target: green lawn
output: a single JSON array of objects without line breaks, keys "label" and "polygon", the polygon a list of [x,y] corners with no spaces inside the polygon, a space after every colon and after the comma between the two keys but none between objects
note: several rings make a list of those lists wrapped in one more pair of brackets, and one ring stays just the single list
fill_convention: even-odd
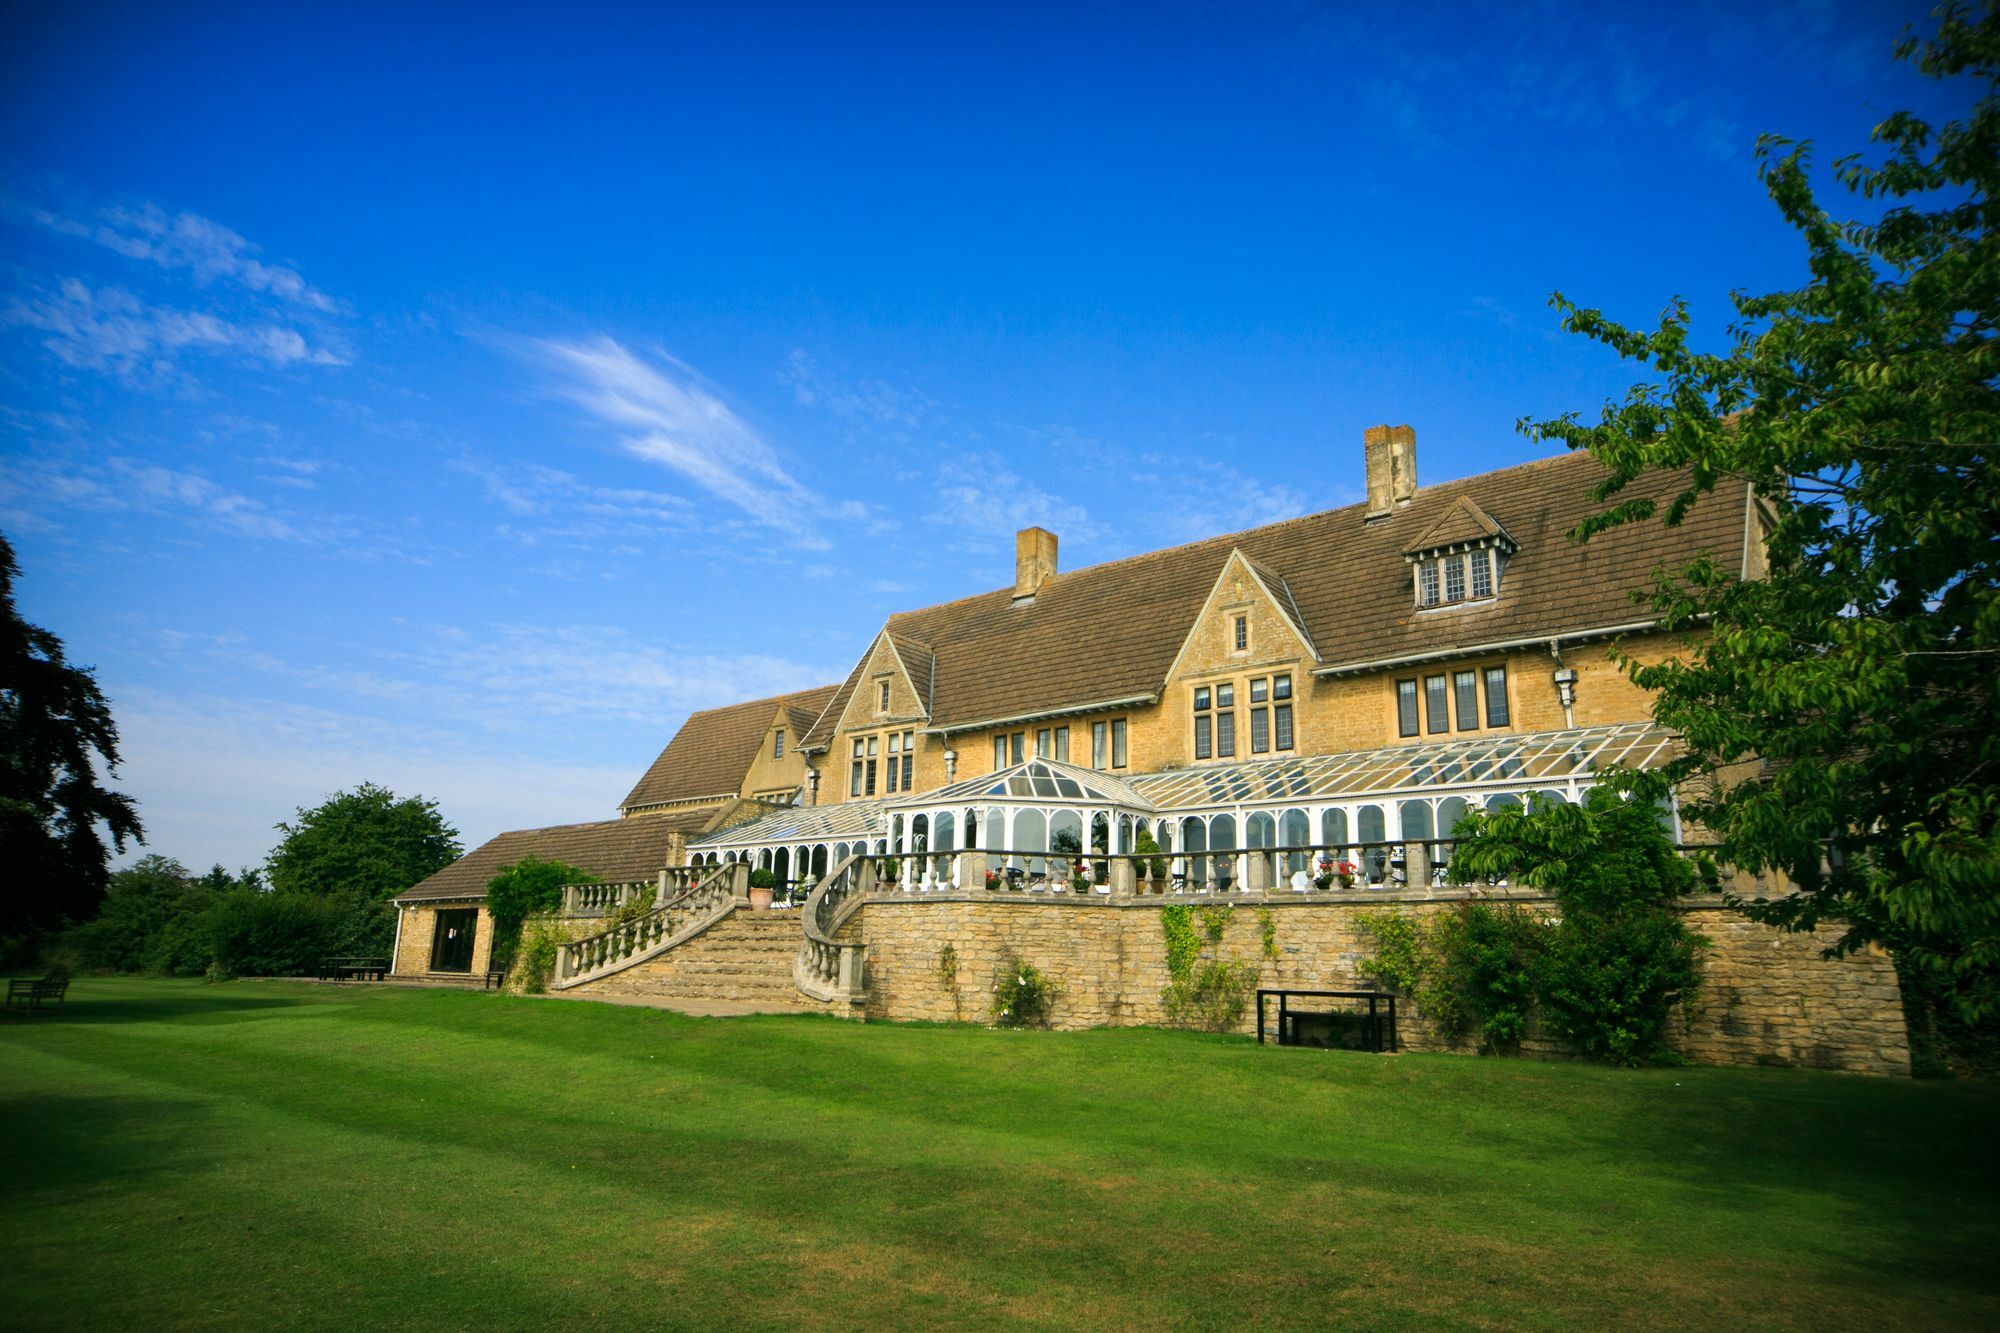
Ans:
[{"label": "green lawn", "polygon": [[436,1327],[889,1325],[1682,1324],[1987,1326],[2000,1322],[1995,1135],[2000,1089],[1783,1071],[1622,1071],[1519,1061],[1282,1051],[1239,1040],[1130,1029],[1063,1035],[847,1024],[818,1017],[728,1019],[454,992],[81,979],[64,1018],[0,1023],[0,1306],[10,1327]]}]

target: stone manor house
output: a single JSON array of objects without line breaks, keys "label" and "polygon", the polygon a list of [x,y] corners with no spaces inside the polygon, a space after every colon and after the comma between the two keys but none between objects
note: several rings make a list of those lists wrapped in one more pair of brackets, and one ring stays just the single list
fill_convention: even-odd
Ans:
[{"label": "stone manor house", "polygon": [[[1226,947],[1259,964],[1264,985],[1354,988],[1367,950],[1356,924],[1368,911],[1440,911],[1467,894],[1445,878],[1454,823],[1470,808],[1578,798],[1605,767],[1658,765],[1675,747],[1608,649],[1655,660],[1676,650],[1631,596],[1657,569],[1705,554],[1749,579],[1761,576],[1765,511],[1747,486],[1720,486],[1676,528],[1633,524],[1577,545],[1567,534],[1596,510],[1600,465],[1578,453],[1419,488],[1413,429],[1386,425],[1363,433],[1364,503],[1069,572],[1059,566],[1057,533],[1020,530],[1012,586],[890,616],[840,683],[694,713],[624,798],[617,819],[503,833],[400,896],[394,973],[410,978],[484,974],[490,950],[485,883],[526,854],[572,863],[606,882],[566,889],[557,990],[763,1000],[868,1017],[983,1018],[990,973],[1014,955],[1062,979],[1061,1026],[1160,1021],[1160,902],[1181,894],[1272,909],[1234,914]],[[1713,903],[1689,904],[1713,943],[1707,988],[1683,1024],[1684,1045],[1697,1058],[1907,1072],[1907,1050],[1892,967],[1880,954],[1824,962],[1812,936],[1781,936]],[[1667,477],[1626,492],[1666,497],[1680,479]],[[751,888],[752,871],[767,871],[781,906]],[[1404,1019],[1406,1045],[1426,1044],[1421,1018]],[[1144,833],[1161,855],[1137,856]]]}]

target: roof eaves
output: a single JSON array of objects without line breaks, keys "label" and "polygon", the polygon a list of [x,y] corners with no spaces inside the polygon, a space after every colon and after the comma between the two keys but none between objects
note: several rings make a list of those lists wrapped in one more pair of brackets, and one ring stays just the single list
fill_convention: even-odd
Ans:
[{"label": "roof eaves", "polygon": [[1329,664],[1312,670],[1315,676],[1329,678],[1363,673],[1451,658],[1473,656],[1550,644],[1557,644],[1659,629],[1659,622],[1649,620],[1617,625],[1535,634],[1513,639],[1477,644],[1453,644],[1387,658]]},{"label": "roof eaves", "polygon": [[937,725],[923,729],[924,735],[947,736],[974,731],[1119,708],[1150,705],[1159,701],[1158,691],[1053,708],[1033,712],[968,722]]}]

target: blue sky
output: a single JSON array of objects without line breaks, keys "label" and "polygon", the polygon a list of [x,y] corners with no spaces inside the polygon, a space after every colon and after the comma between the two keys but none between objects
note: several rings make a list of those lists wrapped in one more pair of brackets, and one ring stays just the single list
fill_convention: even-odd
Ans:
[{"label": "blue sky", "polygon": [[1517,418],[1594,409],[1637,377],[1606,354],[1556,331],[1551,290],[1642,322],[1681,292],[1712,335],[1726,322],[1725,294],[1799,282],[1799,252],[1754,180],[1752,144],[1766,130],[1853,152],[1887,111],[1951,106],[1889,50],[1920,7],[1892,4],[915,6],[331,7],[9,5],[0,44],[0,524],[19,549],[22,609],[98,669],[125,737],[120,786],[140,800],[152,849],[198,865],[260,862],[292,809],[367,779],[438,800],[469,846],[504,828],[605,817],[690,709],[839,679],[888,613],[1009,583],[1013,531],[1034,522],[1058,531],[1067,568],[1357,500],[1364,426],[1413,423],[1426,482],[1532,458]]}]

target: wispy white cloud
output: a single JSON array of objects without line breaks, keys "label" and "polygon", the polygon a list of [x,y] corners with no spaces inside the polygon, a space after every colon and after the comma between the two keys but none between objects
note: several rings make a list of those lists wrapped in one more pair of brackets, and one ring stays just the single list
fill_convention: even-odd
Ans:
[{"label": "wispy white cloud", "polygon": [[339,306],[330,296],[310,285],[295,268],[258,259],[258,247],[224,225],[188,211],[172,213],[151,202],[134,208],[112,206],[101,209],[93,220],[78,220],[47,208],[10,200],[6,206],[7,213],[60,234],[89,240],[127,258],[152,263],[165,270],[189,272],[199,284],[226,282],[254,294],[269,296],[325,314],[337,313]]},{"label": "wispy white cloud", "polygon": [[527,546],[554,541],[589,543],[620,541],[614,554],[638,554],[642,549],[620,540],[686,530],[698,513],[696,504],[685,496],[653,489],[596,485],[564,470],[535,464],[513,465],[493,463],[467,454],[448,461],[449,468],[479,481],[488,500],[512,515],[536,522],[503,525],[501,532]]},{"label": "wispy white cloud", "polygon": [[203,525],[242,536],[286,542],[323,543],[350,533],[349,525],[324,515],[306,521],[278,512],[269,505],[197,472],[115,457],[101,463],[43,458],[0,459],[0,513],[9,523],[24,519],[40,525],[54,512],[77,510],[99,513],[178,513]]},{"label": "wispy white cloud", "polygon": [[299,330],[276,323],[237,323],[206,312],[149,304],[119,287],[93,289],[76,278],[63,278],[58,285],[15,297],[0,309],[0,325],[29,328],[43,333],[42,344],[71,367],[113,371],[125,375],[166,375],[172,371],[176,358],[185,351],[202,351],[283,366],[299,363],[342,365],[346,360],[325,346],[314,346]]},{"label": "wispy white cloud", "polygon": [[809,532],[815,497],[789,474],[774,447],[736,413],[690,366],[661,351],[645,359],[608,336],[572,341],[540,339],[526,341],[525,348],[550,373],[558,393],[619,434],[621,447],[631,456],[671,469],[706,491],[770,525],[792,531],[803,546],[825,546]]},{"label": "wispy white cloud", "polygon": [[939,462],[933,508],[924,516],[925,522],[948,529],[950,545],[961,551],[990,551],[1010,544],[1018,528],[1042,525],[1068,540],[1089,540],[1097,533],[1087,508],[1040,488],[1013,470],[999,453],[954,454]]},{"label": "wispy white cloud", "polygon": [[846,380],[828,371],[807,350],[796,348],[790,352],[780,379],[792,389],[794,399],[800,405],[828,412],[851,428],[881,432],[900,438],[927,425],[935,425],[940,414],[937,402],[919,391],[895,386],[878,379]]}]

